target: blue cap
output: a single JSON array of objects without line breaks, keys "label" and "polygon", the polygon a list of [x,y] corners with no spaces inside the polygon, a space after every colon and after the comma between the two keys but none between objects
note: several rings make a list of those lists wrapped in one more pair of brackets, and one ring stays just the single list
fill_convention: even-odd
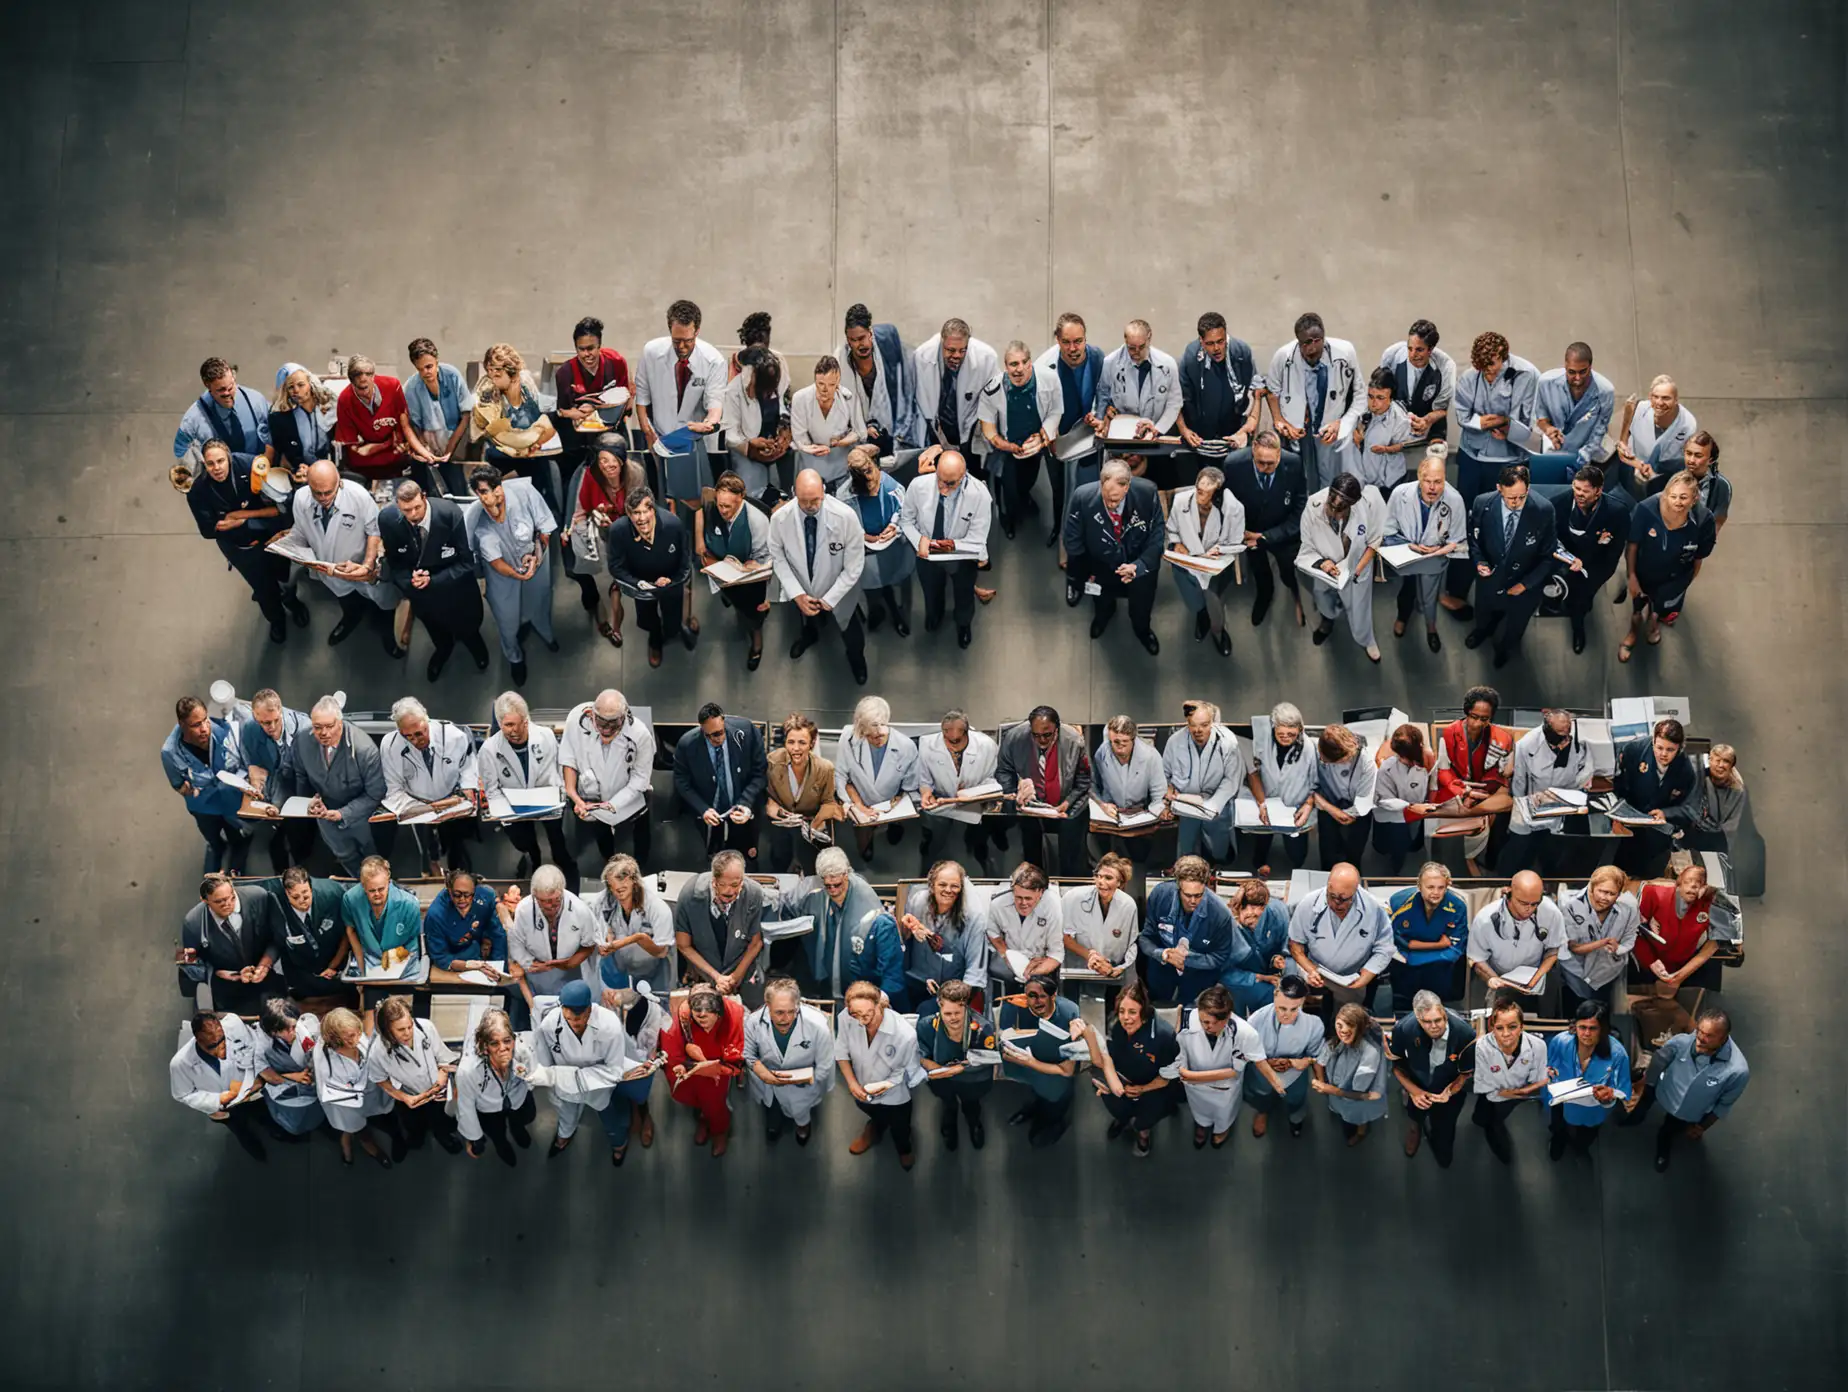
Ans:
[{"label": "blue cap", "polygon": [[277,371],[275,382],[275,390],[281,390],[290,375],[298,371],[307,371],[306,367],[294,362],[286,362]]},{"label": "blue cap", "polygon": [[563,987],[559,993],[559,1001],[562,1007],[574,1011],[583,1011],[590,1007],[593,999],[590,987],[581,980],[574,980]]}]

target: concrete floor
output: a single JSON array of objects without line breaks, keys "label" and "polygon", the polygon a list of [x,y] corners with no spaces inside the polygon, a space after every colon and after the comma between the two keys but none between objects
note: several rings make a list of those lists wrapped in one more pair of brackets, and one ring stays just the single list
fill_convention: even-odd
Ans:
[{"label": "concrete floor", "polygon": [[[1831,714],[1848,699],[1848,415],[1843,320],[1845,22],[1839,4],[1334,5],[1006,0],[252,6],[217,0],[5,5],[5,218],[0,219],[0,453],[8,485],[4,692],[18,724],[2,817],[9,939],[0,987],[5,1044],[0,1345],[9,1386],[320,1386],[362,1370],[393,1386],[565,1386],[601,1370],[703,1383],[1100,1386],[1129,1376],[1520,1388],[1820,1387],[1848,1361],[1841,1086],[1816,1063],[1846,968],[1840,780],[1798,771],[1837,758]],[[168,961],[194,881],[197,839],[155,771],[174,696],[220,675],[306,703],[336,684],[370,707],[424,687],[420,666],[300,639],[275,650],[166,485],[167,444],[202,357],[224,353],[262,390],[279,360],[365,350],[386,363],[427,332],[459,363],[499,338],[543,351],[592,311],[631,360],[675,297],[696,297],[717,340],[762,306],[790,351],[831,351],[845,304],[862,299],[917,341],[958,313],[986,340],[1045,342],[1057,311],[1078,308],[1107,349],[1132,315],[1178,352],[1201,308],[1220,307],[1265,357],[1307,307],[1371,358],[1418,314],[1437,320],[1453,353],[1491,325],[1544,368],[1582,337],[1623,394],[1667,370],[1722,444],[1739,502],[1682,628],[1620,669],[1609,608],[1584,659],[1547,623],[1498,683],[1513,700],[1688,693],[1698,732],[1738,744],[1770,855],[1770,892],[1751,906],[1751,961],[1726,990],[1757,1080],[1733,1119],[1662,1179],[1635,1132],[1606,1138],[1596,1166],[1548,1165],[1532,1132],[1506,1171],[1469,1135],[1455,1171],[1403,1160],[1393,1127],[1350,1154],[1330,1121],[1208,1158],[1170,1128],[1147,1166],[1104,1144],[1094,1109],[1058,1151],[1032,1155],[999,1128],[985,1153],[849,1160],[852,1110],[835,1100],[814,1147],[765,1152],[754,1123],[722,1166],[692,1154],[680,1117],[616,1176],[587,1145],[543,1174],[420,1156],[395,1174],[343,1169],[319,1142],[256,1167],[165,1096],[177,1002]],[[1242,716],[1287,695],[1316,714],[1375,700],[1428,711],[1487,670],[1455,640],[1437,658],[1405,642],[1375,671],[1350,644],[1239,624],[1234,662],[1199,661],[1164,587],[1157,665],[1121,629],[1090,645],[1043,551],[1025,539],[999,552],[1003,600],[979,618],[976,645],[875,642],[876,681],[910,719],[959,703],[988,724],[1052,697],[1072,716],[1168,718],[1197,691]],[[711,640],[656,673],[594,640],[561,594],[565,654],[533,661],[534,703],[567,704],[612,681],[665,711],[711,696],[757,716],[850,704],[838,648],[746,676],[736,647]],[[505,671],[446,678],[439,710],[479,719]]]}]

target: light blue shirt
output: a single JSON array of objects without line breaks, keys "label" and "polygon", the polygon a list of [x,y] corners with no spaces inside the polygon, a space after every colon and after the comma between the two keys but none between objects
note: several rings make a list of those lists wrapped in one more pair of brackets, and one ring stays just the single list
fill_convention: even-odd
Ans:
[{"label": "light blue shirt", "polygon": [[460,371],[449,363],[440,363],[438,369],[439,384],[437,396],[433,397],[421,377],[414,372],[402,382],[411,423],[414,429],[453,432],[462,421],[469,393]]},{"label": "light blue shirt", "polygon": [[[1610,1052],[1608,1057],[1591,1056],[1581,1071],[1578,1058],[1578,1043],[1574,1032],[1569,1028],[1552,1036],[1547,1043],[1548,1064],[1559,1082],[1580,1077],[1587,1083],[1611,1087],[1618,1101],[1631,1097],[1631,1070],[1627,1053],[1620,1041],[1613,1037],[1609,1040]],[[1612,1110],[1593,1101],[1565,1103],[1563,1107],[1565,1120],[1573,1126],[1601,1126]]]},{"label": "light blue shirt", "polygon": [[[203,448],[212,439],[223,439],[232,444],[234,457],[247,461],[270,443],[267,401],[251,389],[239,384],[234,405],[230,410],[221,409],[208,392],[202,394],[183,415],[173,442],[173,457],[180,459]],[[223,419],[234,415],[245,432],[241,450],[223,423]]]},{"label": "light blue shirt", "polygon": [[1563,366],[1541,374],[1536,392],[1535,418],[1545,417],[1563,436],[1562,452],[1576,453],[1580,465],[1592,461],[1594,452],[1601,453],[1601,442],[1608,430],[1614,407],[1614,387],[1610,381],[1594,371],[1582,396],[1574,401]]},{"label": "light blue shirt", "polygon": [[1698,1054],[1693,1033],[1674,1036],[1654,1052],[1648,1074],[1649,1083],[1667,1112],[1676,1119],[1695,1124],[1710,1115],[1716,1119],[1726,1116],[1749,1081],[1749,1067],[1741,1049],[1730,1039],[1714,1054]]},{"label": "light blue shirt", "polygon": [[1461,433],[1460,449],[1473,458],[1486,463],[1520,462],[1526,457],[1516,444],[1497,438],[1477,423],[1483,415],[1499,415],[1531,424],[1533,419],[1539,374],[1530,362],[1511,355],[1492,384],[1484,381],[1481,371],[1472,368],[1458,379],[1454,406]]}]

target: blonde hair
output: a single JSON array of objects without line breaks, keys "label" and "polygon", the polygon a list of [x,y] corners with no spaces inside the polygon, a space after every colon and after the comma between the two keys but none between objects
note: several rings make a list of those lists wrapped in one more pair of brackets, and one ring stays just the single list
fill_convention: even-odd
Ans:
[{"label": "blonde hair", "polygon": [[505,343],[497,343],[490,346],[482,356],[482,368],[484,377],[490,369],[497,368],[503,369],[517,378],[525,372],[525,365],[522,356],[512,345]]},{"label": "blonde hair", "polygon": [[1678,386],[1673,378],[1666,374],[1660,374],[1653,379],[1649,389],[1651,393],[1661,388],[1666,388],[1675,394],[1678,400]]},{"label": "blonde hair", "polygon": [[363,1035],[363,1025],[359,1016],[344,1006],[330,1011],[321,1018],[321,1034],[324,1041],[335,1047],[343,1047],[357,1043]]},{"label": "blonde hair", "polygon": [[298,368],[287,376],[273,395],[270,405],[271,413],[282,413],[296,408],[290,390],[298,376],[306,378],[310,385],[313,404],[318,410],[334,404],[335,396],[322,381],[304,368]]},{"label": "blonde hair", "polygon": [[1611,884],[1620,895],[1627,887],[1628,880],[1625,872],[1616,866],[1607,864],[1600,866],[1593,870],[1587,881],[1587,891],[1601,884]]},{"label": "blonde hair", "polygon": [[844,993],[844,1003],[849,1004],[857,1000],[869,1000],[877,1002],[881,995],[880,988],[871,982],[862,980],[854,982],[847,987]]},{"label": "blonde hair", "polygon": [[1715,743],[1709,747],[1709,759],[1718,756],[1723,756],[1733,761],[1733,768],[1728,786],[1736,790],[1743,790],[1745,783],[1738,769],[1736,748],[1727,743]]}]

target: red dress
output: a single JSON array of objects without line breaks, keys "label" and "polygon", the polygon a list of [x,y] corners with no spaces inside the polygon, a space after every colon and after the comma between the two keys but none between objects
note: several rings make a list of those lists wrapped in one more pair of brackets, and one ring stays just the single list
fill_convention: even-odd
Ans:
[{"label": "red dress", "polygon": [[362,457],[349,450],[343,456],[342,467],[372,477],[396,475],[407,457],[400,449],[399,423],[407,417],[408,407],[400,380],[384,374],[375,374],[374,383],[378,396],[376,409],[361,402],[351,384],[342,390],[337,401],[334,440],[342,445],[365,444],[386,444],[388,448]]},{"label": "red dress", "polygon": [[[1708,932],[1713,895],[1710,890],[1689,906],[1685,913],[1678,916],[1675,911],[1675,885],[1658,883],[1644,886],[1640,900],[1641,923],[1633,951],[1634,958],[1645,971],[1650,971],[1653,963],[1659,960],[1670,973],[1677,972],[1695,956]],[[1664,941],[1658,942],[1652,934],[1659,934]]]},{"label": "red dress", "polygon": [[[729,1094],[734,1079],[743,1070],[744,1012],[742,1004],[735,996],[723,999],[723,1014],[713,1032],[700,1028],[685,1003],[678,1005],[674,1020],[661,1032],[660,1041],[667,1058],[667,1069],[672,1099],[699,1112],[713,1136],[728,1132],[731,1122]],[[723,1059],[723,1066],[676,1084],[672,1082],[674,1068],[696,1062],[688,1052],[689,1046],[697,1049],[706,1060]]]}]

